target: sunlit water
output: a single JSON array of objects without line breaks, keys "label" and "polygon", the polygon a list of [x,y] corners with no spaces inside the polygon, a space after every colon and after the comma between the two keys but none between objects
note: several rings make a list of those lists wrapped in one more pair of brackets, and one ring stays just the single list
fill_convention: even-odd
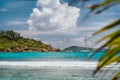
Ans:
[{"label": "sunlit water", "polygon": [[2,53],[1,51],[0,56],[0,80],[111,80],[112,75],[119,69],[119,66],[115,66],[117,67],[115,68],[110,69],[105,75],[105,68],[100,72],[93,77],[93,75],[92,74],[98,62],[98,60],[101,56],[103,53],[104,52],[100,52],[95,55],[90,59],[88,60],[87,56],[91,53],[85,52],[87,53],[79,52],[48,52],[44,53],[38,52],[33,52],[15,53]]}]

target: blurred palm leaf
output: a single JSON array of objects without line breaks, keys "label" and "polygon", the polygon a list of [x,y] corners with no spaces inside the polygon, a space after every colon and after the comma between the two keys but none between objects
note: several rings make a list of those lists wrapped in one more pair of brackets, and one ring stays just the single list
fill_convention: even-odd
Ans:
[{"label": "blurred palm leaf", "polygon": [[[94,70],[94,74],[98,72],[101,68],[115,62],[119,63],[120,61],[120,54],[119,56],[120,48],[120,29],[119,29],[115,31],[100,39],[98,42],[99,43],[102,41],[107,40],[107,42],[102,46],[98,49],[98,51],[106,47],[108,47],[108,49],[100,59],[97,67],[95,71]],[[113,22],[109,24],[100,30],[93,34],[95,35],[107,30],[112,29],[115,27],[119,27],[117,26],[120,25],[120,19],[118,19]],[[118,79],[118,75],[114,75],[116,76],[112,79],[114,80],[117,80]]]},{"label": "blurred palm leaf", "polygon": [[[94,72],[95,75],[100,69],[109,65],[113,63],[118,63],[119,65],[120,61],[120,18],[117,18],[119,19],[112,21],[114,22],[107,24],[109,25],[104,26],[104,27],[93,34],[94,35],[96,35],[102,33],[111,29],[114,29],[115,27],[119,28],[117,29],[113,32],[112,32],[106,36],[105,36],[98,41],[97,44],[103,41],[106,41],[106,43],[101,46],[96,52],[101,50],[102,49],[106,48],[106,47],[108,48],[101,58],[100,59],[96,69]],[[112,7],[115,6],[120,3],[120,0],[103,0],[101,3],[97,4],[95,4],[87,6],[87,8],[91,10],[88,15],[92,14],[98,14],[106,10],[107,10]],[[120,72],[118,72],[113,78],[112,80],[118,80],[116,79],[120,78]],[[95,54],[90,55],[92,56]],[[86,16],[88,17],[90,16]],[[85,18],[86,20],[86,17]]]},{"label": "blurred palm leaf", "polygon": [[112,80],[118,80],[116,79],[120,78],[120,72],[118,72],[113,78]]},{"label": "blurred palm leaf", "polygon": [[[98,51],[106,47],[108,48],[108,49],[100,59],[97,67],[94,73],[94,74],[98,72],[101,68],[115,62],[119,63],[120,61],[120,53],[119,55],[120,51],[120,29],[119,29],[115,31],[100,39],[97,43],[101,43],[99,42],[106,40],[108,41],[96,51]],[[116,25],[120,25],[120,19],[119,19],[117,20],[112,23],[111,23],[100,30],[93,34],[95,35],[103,32],[104,31],[111,29],[113,29],[115,27],[120,27]],[[117,78],[115,78],[119,76],[115,76],[113,79],[114,80],[116,79],[117,80]]]},{"label": "blurred palm leaf", "polygon": [[95,33],[92,35],[95,35],[104,31],[115,27],[118,25],[120,25],[120,19],[118,19],[114,21],[106,26]]},{"label": "blurred palm leaf", "polygon": [[[87,4],[86,8],[90,9],[89,13],[80,21],[83,22],[89,17],[94,14],[99,14],[108,9],[119,3],[120,3],[120,0],[104,0],[104,1],[98,4],[88,5]],[[81,1],[85,3],[85,2],[90,1],[92,0],[79,0]]]},{"label": "blurred palm leaf", "polygon": [[98,4],[91,5],[86,8],[88,8],[92,10],[93,11],[98,10],[96,9],[102,8],[109,5],[114,4],[118,3],[116,4],[120,3],[120,0],[104,0],[104,1]]}]

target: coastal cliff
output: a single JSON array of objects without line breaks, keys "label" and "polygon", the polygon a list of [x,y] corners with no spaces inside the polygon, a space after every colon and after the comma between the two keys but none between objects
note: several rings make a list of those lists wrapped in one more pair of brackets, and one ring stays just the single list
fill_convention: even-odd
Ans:
[{"label": "coastal cliff", "polygon": [[34,51],[47,52],[51,51],[52,52],[61,51],[59,49],[55,48],[50,45],[46,44],[41,41],[33,40],[35,39],[24,38],[24,37],[20,35],[20,33],[12,31],[13,30],[8,30],[10,31],[0,31],[0,52],[33,52]]}]

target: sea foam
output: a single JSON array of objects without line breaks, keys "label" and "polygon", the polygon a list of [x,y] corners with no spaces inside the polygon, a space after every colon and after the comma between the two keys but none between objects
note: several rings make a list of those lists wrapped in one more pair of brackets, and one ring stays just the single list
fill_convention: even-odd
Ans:
[{"label": "sea foam", "polygon": [[[29,68],[27,69],[32,68],[42,68],[40,67],[45,68],[45,67],[50,68],[75,68],[90,69],[95,69],[98,63],[97,61],[0,61],[0,67],[9,68],[15,68],[13,67],[17,68],[15,67],[20,68]],[[111,65],[110,65],[104,68],[104,69],[107,68],[118,69],[120,66],[120,65],[117,65],[113,64]]]},{"label": "sea foam", "polygon": [[34,68],[37,67],[35,68],[40,67],[75,67],[90,68],[95,68],[98,62],[96,61],[90,61],[92,62],[84,61],[1,61],[0,64],[0,66],[8,66],[17,67],[15,66],[20,67],[32,67]]}]

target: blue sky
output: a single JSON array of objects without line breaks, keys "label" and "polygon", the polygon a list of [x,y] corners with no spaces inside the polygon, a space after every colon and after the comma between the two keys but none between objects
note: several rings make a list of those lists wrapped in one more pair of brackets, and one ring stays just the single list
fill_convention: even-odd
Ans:
[{"label": "blue sky", "polygon": [[28,28],[28,24],[26,22],[29,17],[31,12],[32,12],[32,9],[36,6],[36,2],[38,1],[34,0],[0,0],[0,29],[2,29],[9,30],[7,29],[14,30],[23,30]]},{"label": "blue sky", "polygon": [[[55,47],[62,48],[60,49],[70,46],[75,45],[79,46],[84,45],[84,36],[86,36],[88,37],[94,32],[101,28],[108,23],[119,17],[120,12],[119,5],[112,8],[104,12],[99,15],[90,16],[85,22],[79,25],[80,21],[89,11],[89,10],[82,7],[81,8],[81,3],[78,3],[79,0],[36,0],[0,0],[0,30],[14,30],[21,33],[22,36],[32,38],[39,40],[41,40],[46,43],[51,44]],[[100,37],[104,35],[104,34],[97,36],[88,41],[88,44],[91,45]],[[87,2],[86,4],[93,4],[101,2],[103,0],[91,0],[91,2]],[[70,1],[73,1],[71,4]],[[70,4],[70,6],[67,5]]]}]

